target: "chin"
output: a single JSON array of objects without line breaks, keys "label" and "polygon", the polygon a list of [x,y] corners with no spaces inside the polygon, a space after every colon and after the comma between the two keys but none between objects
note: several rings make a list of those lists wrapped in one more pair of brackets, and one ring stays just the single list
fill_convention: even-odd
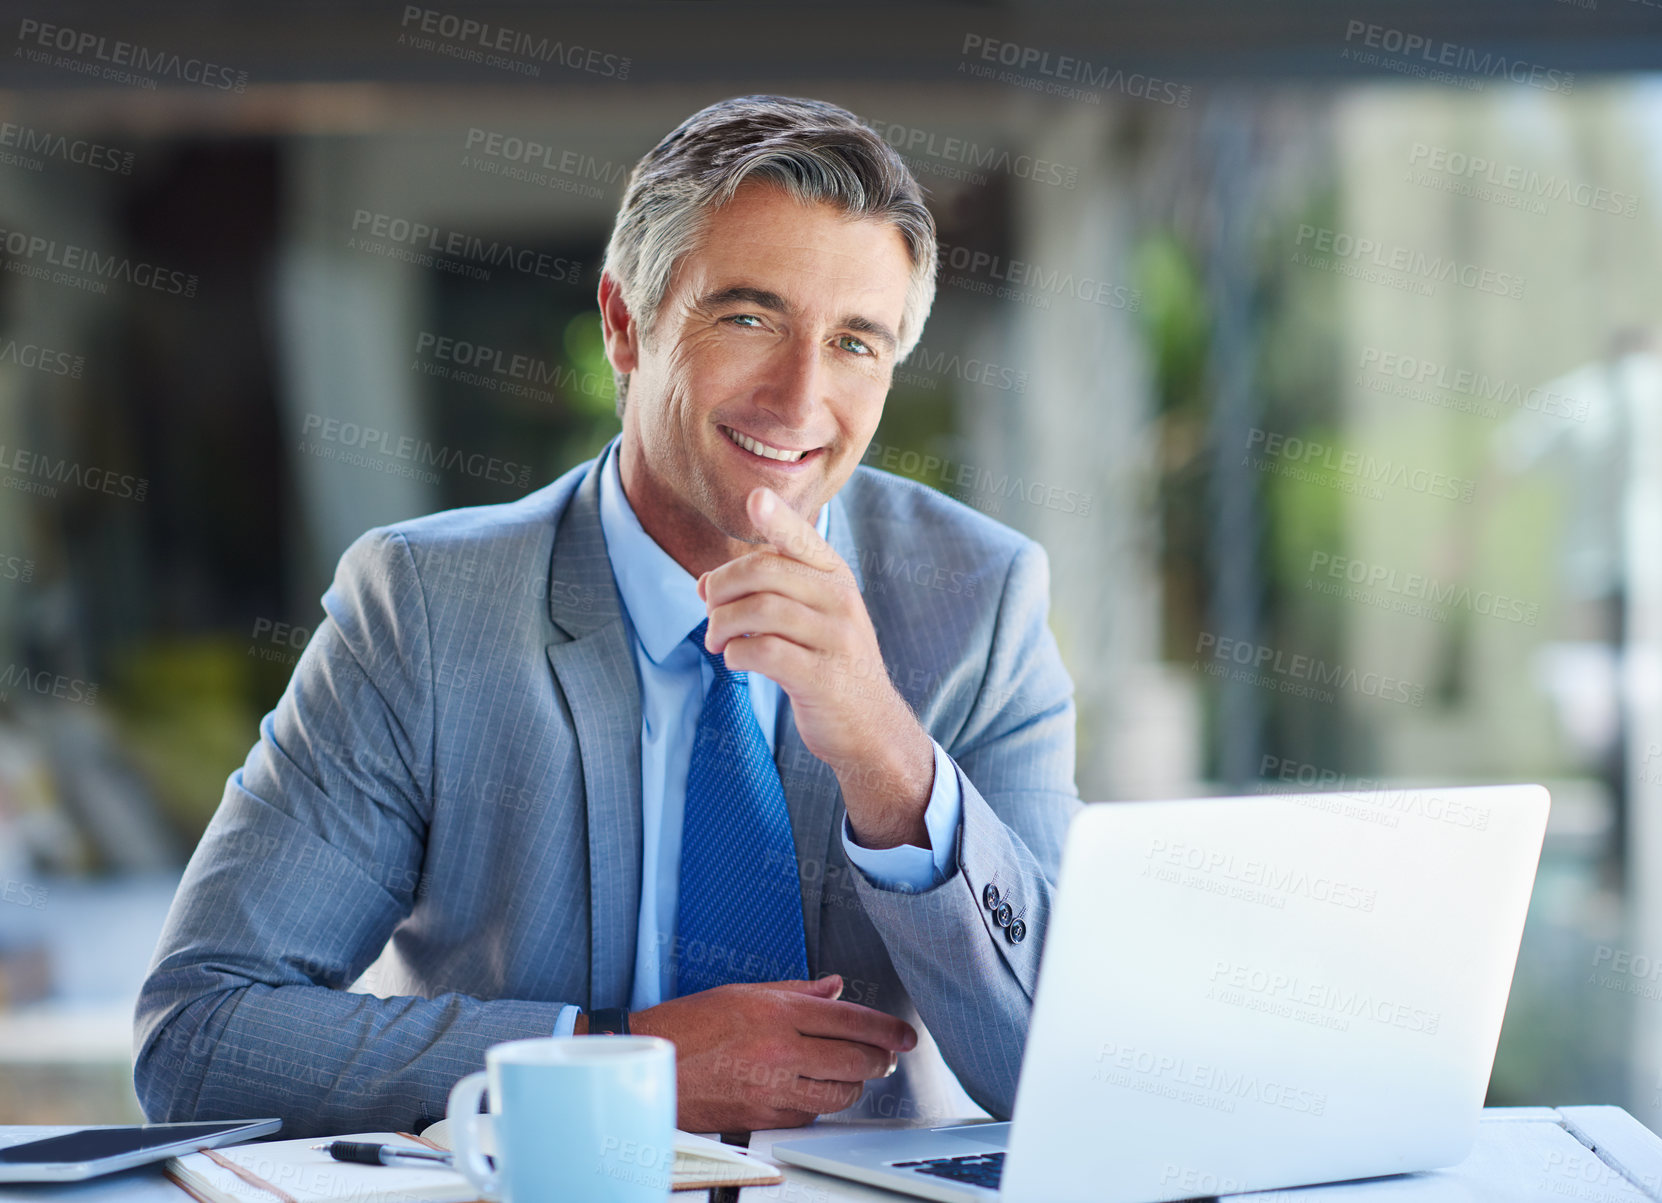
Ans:
[{"label": "chin", "polygon": [[712,481],[706,504],[698,507],[707,522],[728,539],[748,543],[761,543],[765,541],[754,526],[747,512],[746,500],[748,492],[743,486],[720,480]]}]

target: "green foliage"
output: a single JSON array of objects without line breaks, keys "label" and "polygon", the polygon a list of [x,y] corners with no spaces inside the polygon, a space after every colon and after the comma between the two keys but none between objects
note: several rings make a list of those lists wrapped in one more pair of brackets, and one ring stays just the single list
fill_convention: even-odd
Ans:
[{"label": "green foliage", "polygon": [[145,779],[167,819],[190,843],[194,843],[221,800],[228,774],[242,763],[258,734],[259,711],[252,698],[257,678],[267,665],[258,659],[264,646],[226,635],[205,635],[194,638],[159,639],[132,646],[117,657],[107,698],[127,752]]},{"label": "green foliage", "polygon": [[1211,318],[1198,268],[1188,248],[1168,229],[1145,236],[1134,250],[1131,270],[1144,299],[1141,311],[1156,379],[1158,412],[1193,411],[1204,404],[1202,390]]}]

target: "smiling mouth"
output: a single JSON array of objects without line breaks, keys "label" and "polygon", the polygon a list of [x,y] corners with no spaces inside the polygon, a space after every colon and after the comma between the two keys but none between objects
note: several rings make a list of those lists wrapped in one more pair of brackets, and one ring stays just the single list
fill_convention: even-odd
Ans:
[{"label": "smiling mouth", "polygon": [[747,436],[725,426],[717,426],[731,442],[759,457],[784,463],[794,463],[813,453],[815,449],[792,451],[774,447]]}]

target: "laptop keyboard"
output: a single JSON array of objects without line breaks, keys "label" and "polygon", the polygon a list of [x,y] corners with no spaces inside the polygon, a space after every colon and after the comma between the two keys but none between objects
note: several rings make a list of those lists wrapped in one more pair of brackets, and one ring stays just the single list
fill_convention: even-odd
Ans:
[{"label": "laptop keyboard", "polygon": [[918,1172],[993,1190],[998,1188],[1005,1157],[1004,1151],[990,1152],[914,1161],[891,1163],[893,1168],[908,1168]]}]

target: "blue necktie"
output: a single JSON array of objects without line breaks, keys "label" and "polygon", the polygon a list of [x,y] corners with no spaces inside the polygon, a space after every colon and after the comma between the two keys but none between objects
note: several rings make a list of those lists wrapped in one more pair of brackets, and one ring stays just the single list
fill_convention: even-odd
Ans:
[{"label": "blue necktie", "polygon": [[716,670],[696,731],[687,780],[678,901],[675,996],[689,995],[727,983],[806,979],[807,971],[799,877],[791,826],[781,780],[750,702],[747,673],[728,669],[722,656],[705,650],[706,619],[688,637]]}]

